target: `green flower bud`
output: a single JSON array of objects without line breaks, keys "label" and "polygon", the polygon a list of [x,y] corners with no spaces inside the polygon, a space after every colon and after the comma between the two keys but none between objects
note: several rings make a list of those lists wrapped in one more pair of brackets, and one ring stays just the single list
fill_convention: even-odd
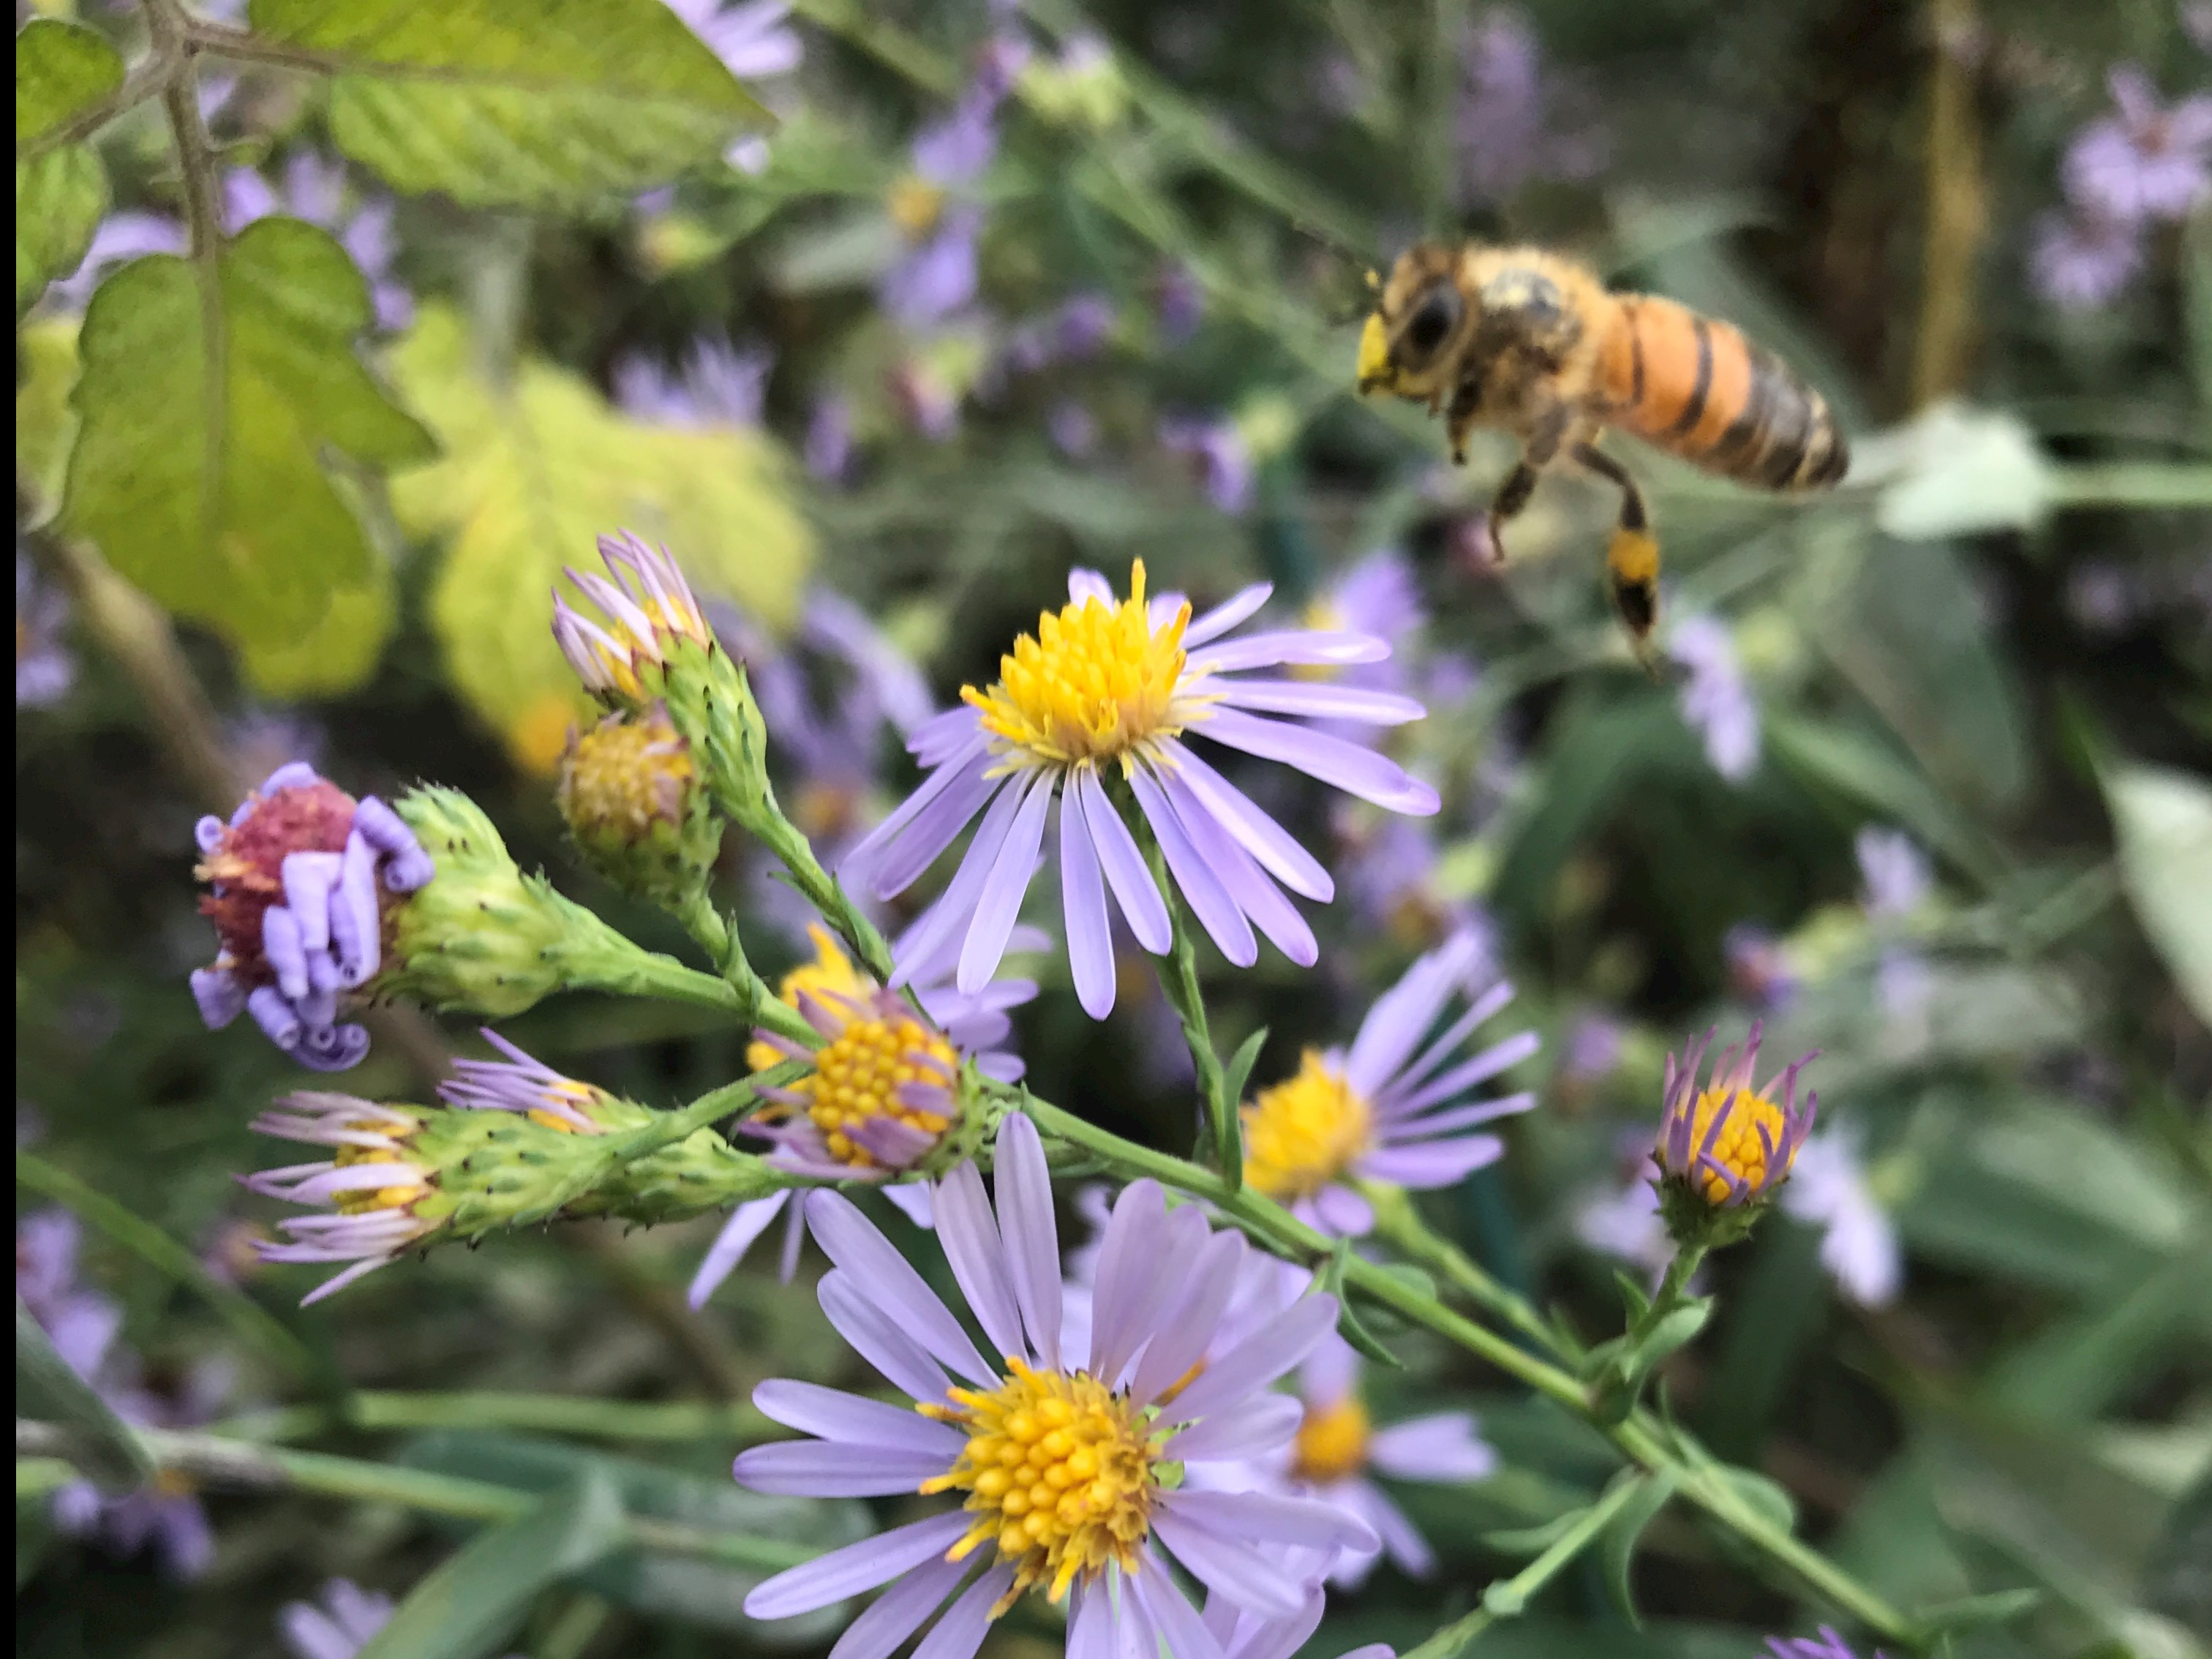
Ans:
[{"label": "green flower bud", "polygon": [[572,734],[561,764],[556,800],[577,849],[610,881],[634,896],[672,908],[703,888],[720,846],[722,828],[693,765],[690,744],[670,721],[665,705],[657,702],[639,714],[613,713],[588,731]]}]

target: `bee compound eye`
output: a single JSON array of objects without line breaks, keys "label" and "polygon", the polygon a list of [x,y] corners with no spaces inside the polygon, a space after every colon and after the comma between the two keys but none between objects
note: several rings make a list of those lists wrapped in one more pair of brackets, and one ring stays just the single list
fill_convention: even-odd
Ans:
[{"label": "bee compound eye", "polygon": [[1414,352],[1425,356],[1435,351],[1448,337],[1460,318],[1461,302],[1456,291],[1447,285],[1432,290],[1418,306],[1407,325],[1404,337],[1407,345]]}]

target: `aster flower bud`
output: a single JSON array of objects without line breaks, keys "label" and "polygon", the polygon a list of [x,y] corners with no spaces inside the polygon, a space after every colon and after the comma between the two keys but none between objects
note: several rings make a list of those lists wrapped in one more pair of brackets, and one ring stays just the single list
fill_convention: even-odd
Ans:
[{"label": "aster flower bud", "polygon": [[1702,1088],[1697,1078],[1712,1031],[1689,1049],[1679,1064],[1672,1054],[1668,1059],[1662,1122],[1654,1152],[1662,1212],[1671,1236],[1684,1248],[1723,1246],[1745,1237],[1768,1201],[1785,1182],[1817,1115],[1817,1096],[1809,1093],[1801,1111],[1796,1099],[1798,1073],[1814,1055],[1802,1055],[1763,1088],[1754,1087],[1753,1075],[1762,1031],[1755,1022],[1743,1048],[1723,1050]]},{"label": "aster flower bud", "polygon": [[418,838],[437,877],[391,915],[388,965],[379,988],[440,1009],[464,1009],[500,1018],[520,1012],[557,990],[586,988],[738,1007],[740,995],[719,977],[696,972],[666,957],[641,949],[589,911],[556,893],[543,876],[520,872],[490,821],[467,796],[449,788],[425,785],[401,798],[395,811]]},{"label": "aster flower bud", "polygon": [[215,963],[191,975],[192,992],[208,1027],[219,1030],[246,1012],[274,1043],[313,1069],[335,1072],[358,1063],[369,1041],[361,1025],[339,1021],[342,1010],[384,987],[392,922],[404,898],[430,883],[436,868],[404,820],[373,795],[356,800],[301,761],[279,767],[226,821],[212,815],[200,819],[195,836],[202,856],[194,873],[208,887],[199,907],[216,927],[221,945]]},{"label": "aster flower bud", "polygon": [[588,731],[572,733],[562,760],[556,799],[574,844],[596,869],[623,890],[650,902],[670,904],[700,890],[719,849],[721,830],[694,767],[690,744],[672,724],[665,705],[657,702],[641,713],[612,713]]},{"label": "aster flower bud", "polygon": [[720,647],[678,567],[670,555],[626,532],[598,542],[608,576],[568,570],[569,578],[599,608],[605,623],[594,623],[555,595],[554,635],[586,688],[610,708],[644,714],[657,703],[683,738],[715,802],[743,827],[763,836],[781,823],[767,775],[765,730],[742,666]]}]

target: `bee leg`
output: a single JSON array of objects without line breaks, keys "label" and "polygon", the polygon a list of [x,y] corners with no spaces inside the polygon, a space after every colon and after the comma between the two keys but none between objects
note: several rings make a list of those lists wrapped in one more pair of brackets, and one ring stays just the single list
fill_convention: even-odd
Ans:
[{"label": "bee leg", "polygon": [[1615,484],[1622,491],[1619,519],[1608,543],[1607,562],[1608,591],[1615,609],[1629,631],[1638,660],[1656,677],[1656,659],[1650,642],[1658,616],[1660,553],[1641,492],[1627,471],[1590,443],[1577,445],[1573,457],[1583,467]]},{"label": "bee leg", "polygon": [[1467,442],[1474,428],[1480,404],[1480,386],[1470,380],[1463,380],[1455,387],[1447,411],[1448,429],[1453,465],[1464,466],[1467,458]]},{"label": "bee leg", "polygon": [[1555,459],[1571,420],[1571,412],[1563,404],[1542,415],[1529,431],[1519,461],[1501,483],[1492,498],[1486,520],[1494,562],[1502,562],[1505,556],[1501,531],[1505,521],[1517,515],[1526,506],[1534,491],[1540,471]]}]

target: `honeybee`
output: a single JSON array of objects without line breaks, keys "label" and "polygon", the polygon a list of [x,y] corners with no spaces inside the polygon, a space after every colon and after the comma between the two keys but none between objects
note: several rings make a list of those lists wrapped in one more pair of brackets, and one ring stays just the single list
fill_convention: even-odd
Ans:
[{"label": "honeybee", "polygon": [[1596,276],[1571,260],[1537,248],[1422,244],[1400,256],[1362,332],[1357,370],[1360,392],[1387,392],[1444,413],[1455,463],[1464,463],[1467,436],[1477,427],[1510,430],[1522,439],[1522,456],[1496,491],[1486,515],[1494,556],[1503,556],[1502,526],[1527,506],[1540,471],[1564,453],[1621,491],[1621,509],[1607,549],[1608,592],[1644,660],[1657,615],[1659,552],[1643,496],[1629,471],[1595,446],[1602,428],[1613,425],[1707,471],[1776,492],[1827,489],[1842,477],[1848,450],[1826,401],[1790,367],[1729,325],[1658,295],[1608,292]]}]

